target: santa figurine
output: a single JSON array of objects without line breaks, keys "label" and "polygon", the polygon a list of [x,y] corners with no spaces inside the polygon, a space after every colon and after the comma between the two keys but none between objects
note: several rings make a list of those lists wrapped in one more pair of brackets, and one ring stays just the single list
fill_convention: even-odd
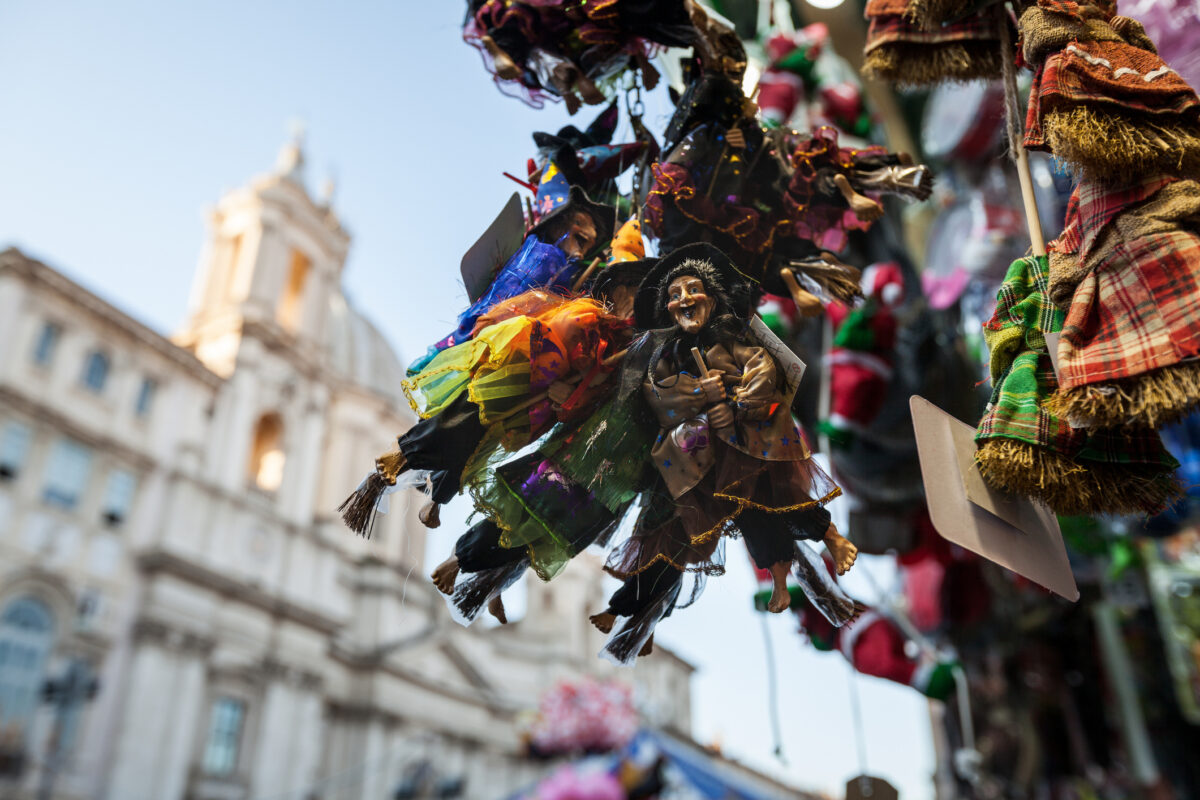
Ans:
[{"label": "santa figurine", "polygon": [[857,309],[838,303],[829,305],[827,312],[834,328],[833,345],[829,354],[830,376],[830,416],[820,423],[820,428],[834,446],[845,446],[864,432],[879,413],[892,377],[897,325],[896,312],[904,298],[903,275],[898,264],[889,262],[870,266],[863,274],[862,285],[866,299]]}]

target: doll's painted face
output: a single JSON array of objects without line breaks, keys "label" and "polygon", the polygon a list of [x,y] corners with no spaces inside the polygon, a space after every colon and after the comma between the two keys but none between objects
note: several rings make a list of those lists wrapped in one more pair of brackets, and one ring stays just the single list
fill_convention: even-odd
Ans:
[{"label": "doll's painted face", "polygon": [[594,221],[589,214],[582,212],[576,212],[572,217],[566,232],[558,245],[569,258],[580,259],[595,246],[597,238],[597,233]]},{"label": "doll's painted face", "polygon": [[703,282],[698,276],[684,275],[675,279],[669,284],[667,294],[667,310],[677,326],[686,334],[697,334],[708,322],[716,303],[708,294]]}]

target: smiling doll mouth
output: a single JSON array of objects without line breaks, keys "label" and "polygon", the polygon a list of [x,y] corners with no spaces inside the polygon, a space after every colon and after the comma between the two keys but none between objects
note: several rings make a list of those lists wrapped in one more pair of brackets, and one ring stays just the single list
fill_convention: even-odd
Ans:
[{"label": "smiling doll mouth", "polygon": [[694,320],[697,309],[695,305],[688,305],[680,309],[682,316],[689,321]]}]

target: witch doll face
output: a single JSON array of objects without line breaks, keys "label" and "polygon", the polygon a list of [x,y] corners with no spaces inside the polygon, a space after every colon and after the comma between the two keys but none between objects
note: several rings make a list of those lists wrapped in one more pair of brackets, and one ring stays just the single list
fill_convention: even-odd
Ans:
[{"label": "witch doll face", "polygon": [[697,334],[708,323],[716,302],[710,297],[703,281],[699,277],[691,275],[683,275],[676,278],[669,284],[667,294],[667,310],[678,328],[686,334]]},{"label": "witch doll face", "polygon": [[571,258],[580,259],[596,245],[597,233],[595,223],[591,216],[583,212],[578,212],[573,215],[568,228],[559,245],[566,255]]}]

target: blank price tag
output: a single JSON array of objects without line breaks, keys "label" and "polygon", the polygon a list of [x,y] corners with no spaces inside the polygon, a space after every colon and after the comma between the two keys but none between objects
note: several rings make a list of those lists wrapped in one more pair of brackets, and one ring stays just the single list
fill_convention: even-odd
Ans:
[{"label": "blank price tag", "polygon": [[980,476],[974,460],[974,428],[956,419],[922,397],[912,396],[910,403],[929,512],[935,528],[942,537],[1014,572],[1073,602],[1078,600],[1079,593],[1068,559],[1056,515],[1042,504],[1027,498],[1005,496],[989,488]]}]

